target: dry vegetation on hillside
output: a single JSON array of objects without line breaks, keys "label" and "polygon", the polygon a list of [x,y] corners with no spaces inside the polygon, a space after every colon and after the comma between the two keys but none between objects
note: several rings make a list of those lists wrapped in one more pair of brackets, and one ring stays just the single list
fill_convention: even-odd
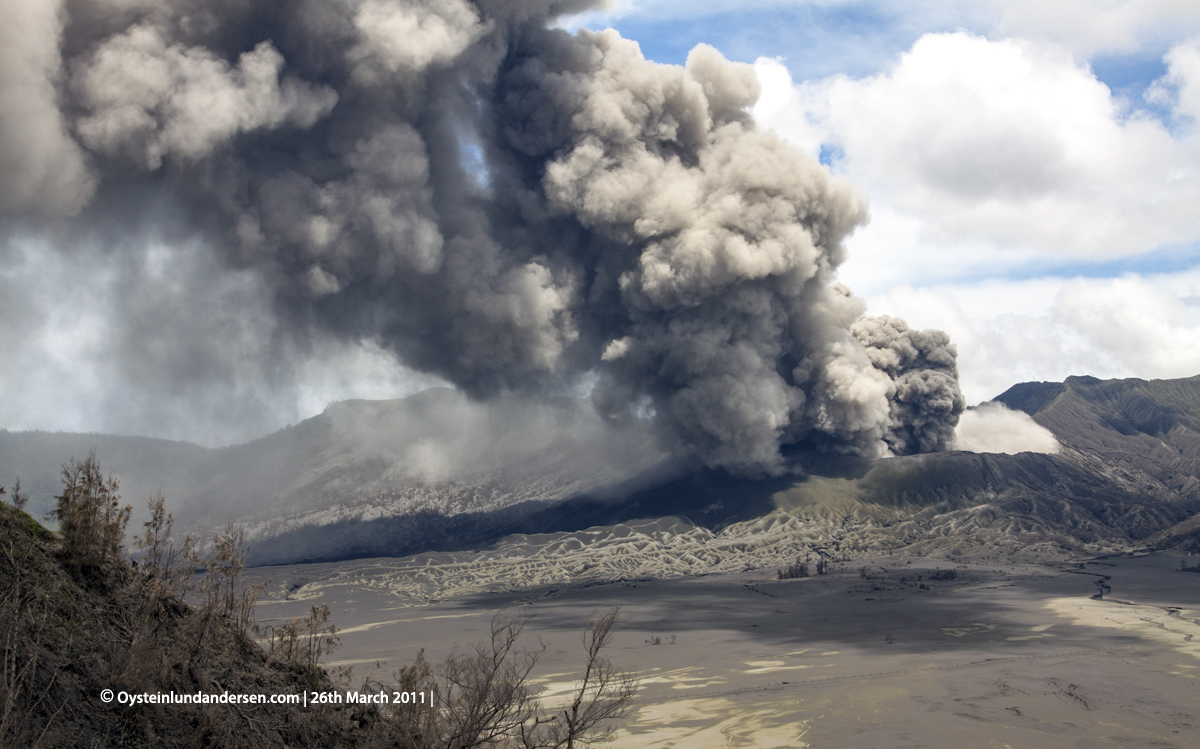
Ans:
[{"label": "dry vegetation on hillside", "polygon": [[[252,615],[259,590],[242,582],[244,545],[240,532],[231,526],[215,535],[212,558],[200,558],[194,539],[175,544],[161,495],[151,499],[151,519],[135,543],[143,553],[135,568],[123,557],[121,545],[130,511],[121,505],[116,480],[104,476],[94,455],[63,468],[64,487],[56,511],[63,532],[52,533],[15,505],[0,504],[0,739],[4,747],[196,746],[249,747],[321,746],[465,749],[469,747],[570,747],[602,737],[614,719],[622,716],[636,686],[636,677],[612,666],[601,654],[617,618],[615,609],[587,624],[585,669],[570,705],[543,707],[526,681],[541,652],[518,647],[524,619],[496,617],[490,642],[454,652],[444,663],[431,665],[422,658],[397,672],[395,684],[372,683],[350,690],[348,672],[328,674],[318,662],[338,644],[326,607],[263,634]],[[100,699],[106,688],[116,692],[230,695],[419,691],[428,694],[426,703],[392,706],[357,704],[166,704],[125,705]],[[196,604],[183,602],[189,591]],[[253,636],[264,635],[265,649]]]}]

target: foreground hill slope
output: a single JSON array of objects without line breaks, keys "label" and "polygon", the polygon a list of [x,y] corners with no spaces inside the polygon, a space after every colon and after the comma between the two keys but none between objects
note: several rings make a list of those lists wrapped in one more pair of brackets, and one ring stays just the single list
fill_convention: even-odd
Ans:
[{"label": "foreground hill slope", "polygon": [[334,687],[322,669],[273,659],[224,617],[202,615],[165,590],[153,577],[137,573],[115,556],[97,565],[74,568],[64,556],[61,539],[12,506],[0,503],[0,624],[5,655],[0,682],[0,747],[178,746],[269,747],[358,745],[374,715],[370,712],[267,704],[146,704],[134,706],[100,700],[102,690],[198,695],[300,694],[305,690],[331,691]]},{"label": "foreground hill slope", "polygon": [[[623,716],[639,685],[636,673],[616,669],[600,652],[611,640],[619,608],[588,620],[580,640],[586,644],[581,678],[569,686],[570,710],[555,692],[544,705],[530,675],[545,648],[519,643],[529,615],[494,615],[483,640],[466,647],[453,646],[444,661],[432,665],[418,648],[415,661],[397,668],[391,679],[376,673],[352,689],[348,667],[334,669],[338,683],[317,663],[339,645],[328,606],[312,606],[308,615],[260,628],[254,624],[255,601],[267,584],[251,585],[242,574],[240,535],[230,534],[220,554],[203,560],[171,544],[169,529],[158,523],[152,546],[160,552],[131,567],[109,534],[128,518],[106,512],[109,502],[120,502],[90,459],[65,482],[59,513],[65,517],[63,534],[52,533],[16,507],[0,502],[0,634],[4,657],[0,667],[0,747],[212,747],[231,748],[338,747],[342,749],[481,749],[512,746],[563,747],[593,745]],[[191,590],[186,602],[172,590]],[[248,634],[265,634],[263,647]]]}]

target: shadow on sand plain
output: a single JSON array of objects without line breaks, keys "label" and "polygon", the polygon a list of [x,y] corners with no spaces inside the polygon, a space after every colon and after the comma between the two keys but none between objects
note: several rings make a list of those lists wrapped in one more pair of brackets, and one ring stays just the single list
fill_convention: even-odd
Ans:
[{"label": "shadow on sand plain", "polygon": [[[881,655],[947,653],[987,650],[997,656],[1028,654],[1033,651],[1123,647],[1145,643],[1136,634],[1068,623],[1039,605],[1050,598],[1069,597],[1087,601],[1095,590],[1090,579],[1064,573],[1053,585],[1033,585],[1034,580],[1014,581],[1006,573],[976,570],[960,574],[955,581],[929,581],[929,569],[901,569],[864,580],[847,573],[790,581],[750,580],[744,575],[617,583],[565,590],[545,590],[516,594],[467,596],[450,604],[457,611],[497,610],[515,614],[528,607],[534,632],[575,633],[589,613],[618,604],[622,606],[621,629],[646,637],[675,638],[681,645],[697,634],[710,639],[715,631],[756,644],[768,652],[786,652],[817,643],[831,643]],[[1053,634],[1039,634],[1053,626]]]}]

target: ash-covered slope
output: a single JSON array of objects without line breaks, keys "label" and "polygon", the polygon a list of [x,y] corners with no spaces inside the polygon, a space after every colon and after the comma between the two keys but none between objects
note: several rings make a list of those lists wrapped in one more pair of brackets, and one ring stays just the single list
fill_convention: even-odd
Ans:
[{"label": "ash-covered slope", "polygon": [[[670,527],[697,529],[680,540],[718,569],[780,559],[807,549],[850,556],[897,551],[978,558],[1037,558],[1151,547],[1200,547],[1200,378],[1153,382],[1072,377],[1062,383],[1021,383],[996,399],[1011,408],[1024,411],[1053,433],[1063,448],[1056,454],[979,454],[959,451],[877,460],[798,452],[788,456],[798,473],[774,480],[744,480],[716,470],[688,470],[658,447],[647,422],[606,426],[586,404],[568,399],[541,404],[514,397],[482,406],[451,390],[434,389],[397,401],[353,401],[334,405],[319,416],[251,443],[212,451],[185,445],[89,435],[0,435],[0,469],[11,470],[20,458],[51,469],[71,456],[42,454],[94,444],[128,488],[163,486],[183,529],[207,529],[232,517],[248,526],[254,563],[271,564],[479,549],[509,536],[541,538],[673,517]],[[140,495],[126,491],[126,499],[140,504]],[[58,480],[49,470],[42,481]]]},{"label": "ash-covered slope", "polygon": [[404,399],[388,401],[350,401],[334,404],[318,416],[254,442],[213,451],[204,467],[212,471],[198,484],[196,493],[208,499],[189,516],[219,520],[229,514],[256,524],[256,529],[277,531],[284,524],[328,523],[334,520],[367,519],[423,511],[449,515],[472,511],[494,510],[521,502],[552,502],[586,492],[602,492],[653,471],[667,460],[645,423],[613,428],[603,423],[585,403],[569,399],[539,402],[513,396],[483,405],[447,388],[434,388]]},{"label": "ash-covered slope", "polygon": [[[447,388],[434,388],[403,399],[384,401],[349,401],[331,405],[324,413],[250,443],[212,450],[182,443],[119,436],[0,432],[0,483],[10,484],[17,475],[34,498],[30,510],[41,514],[52,508],[60,465],[95,448],[105,467],[120,479],[125,500],[140,510],[148,496],[161,487],[176,518],[176,531],[207,532],[231,518],[245,525],[257,548],[265,538],[277,538],[287,551],[277,560],[386,553],[422,537],[429,542],[446,535],[435,528],[451,517],[471,517],[500,512],[519,517],[568,498],[625,496],[640,486],[661,482],[677,464],[659,445],[648,422],[633,419],[617,426],[605,423],[587,402],[569,398],[536,400],[515,395],[481,404]],[[382,538],[377,530],[359,535],[377,537],[366,545],[352,538],[331,545],[327,533],[314,553],[296,545],[289,531],[312,526],[342,528],[376,520],[386,520],[394,528]]]},{"label": "ash-covered slope", "polygon": [[855,476],[833,479],[815,474],[791,490],[810,511],[829,496],[831,481],[839,484],[840,496],[854,500],[851,516],[876,517],[879,527],[861,537],[858,544],[875,550],[906,548],[934,553],[948,549],[971,555],[988,555],[989,549],[1041,545],[1046,553],[1079,553],[1186,544],[1200,506],[1200,378],[1148,382],[1136,379],[1103,381],[1089,377],[1072,377],[1061,383],[1023,383],[996,398],[1011,409],[1024,411],[1052,432],[1062,447],[1057,454],[1022,453],[1015,455],[950,452],[877,461]]},{"label": "ash-covered slope", "polygon": [[1105,478],[1107,484],[1143,499],[1131,498],[1130,505],[1142,504],[1161,521],[1174,520],[1156,528],[1146,543],[1159,547],[1180,547],[1194,552],[1200,548],[1200,457],[1200,377],[1149,381],[1131,379],[1103,381],[1092,377],[1071,377],[1062,383],[1026,383],[1017,385],[996,399],[1015,409],[1023,410],[1052,432],[1068,449],[1064,457],[1075,458]]},{"label": "ash-covered slope", "polygon": [[[657,518],[679,518],[685,527],[705,531],[687,536],[687,546],[699,544],[716,569],[770,561],[805,549],[849,556],[901,550],[975,558],[1016,557],[1028,559],[1116,551],[1165,543],[1164,530],[1185,530],[1200,508],[1200,477],[1195,424],[1200,423],[1200,379],[1150,382],[1135,380],[1104,382],[1091,378],[1070,378],[1064,383],[1029,383],[1016,386],[996,400],[1027,413],[1054,433],[1063,448],[1056,454],[980,454],[958,451],[872,461],[842,456],[798,452],[789,456],[800,475],[771,481],[737,479],[719,471],[692,471],[620,496],[597,497],[586,494],[534,507],[524,503],[493,509],[482,507],[448,516],[438,512],[400,513],[291,528],[278,536],[258,540],[256,556],[260,563],[413,554],[421,551],[478,548],[508,535],[552,537]],[[573,545],[550,543],[556,550]]]},{"label": "ash-covered slope", "polygon": [[1102,381],[1072,377],[1063,383],[1028,383],[1014,387],[997,399],[1028,414],[1055,433],[1063,448],[1056,454],[984,454],[953,452],[872,461],[839,456],[807,454],[791,455],[806,473],[800,480],[765,482],[741,481],[717,474],[690,474],[636,493],[624,502],[569,501],[525,519],[522,529],[488,547],[337,567],[342,582],[372,575],[399,595],[427,601],[486,591],[583,585],[605,580],[676,576],[780,566],[808,555],[850,559],[892,554],[947,557],[957,560],[1033,562],[1150,548],[1200,549],[1200,499],[1197,495],[1195,423],[1200,412],[1200,378],[1172,381]]},{"label": "ash-covered slope", "polygon": [[1200,378],[1148,381],[1133,379],[1103,381],[1092,377],[1069,377],[1062,383],[1025,383],[1014,386],[995,399],[1011,408],[1024,411],[1055,434],[1061,443],[1079,451],[1096,455],[1117,466],[1161,478],[1176,491],[1196,493],[1200,488],[1200,417]]},{"label": "ash-covered slope", "polygon": [[120,479],[122,495],[131,503],[144,505],[148,497],[161,488],[174,504],[188,493],[202,474],[200,470],[212,451],[195,444],[141,437],[84,433],[40,432],[12,432],[0,430],[0,485],[10,486],[19,478],[23,491],[32,498],[26,510],[41,519],[55,507],[54,496],[62,490],[61,469],[72,457],[82,459],[93,449],[101,459],[104,467]]}]

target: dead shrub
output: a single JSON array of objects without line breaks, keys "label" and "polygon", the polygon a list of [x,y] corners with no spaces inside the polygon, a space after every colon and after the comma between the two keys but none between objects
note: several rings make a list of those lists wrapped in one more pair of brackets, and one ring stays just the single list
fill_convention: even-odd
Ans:
[{"label": "dead shrub", "polygon": [[62,468],[63,492],[57,498],[57,504],[52,516],[60,522],[60,529],[63,539],[62,553],[69,567],[77,569],[99,566],[107,560],[119,557],[126,528],[131,514],[131,506],[120,506],[119,483],[111,474],[105,479],[94,449],[83,462],[72,460]]}]

